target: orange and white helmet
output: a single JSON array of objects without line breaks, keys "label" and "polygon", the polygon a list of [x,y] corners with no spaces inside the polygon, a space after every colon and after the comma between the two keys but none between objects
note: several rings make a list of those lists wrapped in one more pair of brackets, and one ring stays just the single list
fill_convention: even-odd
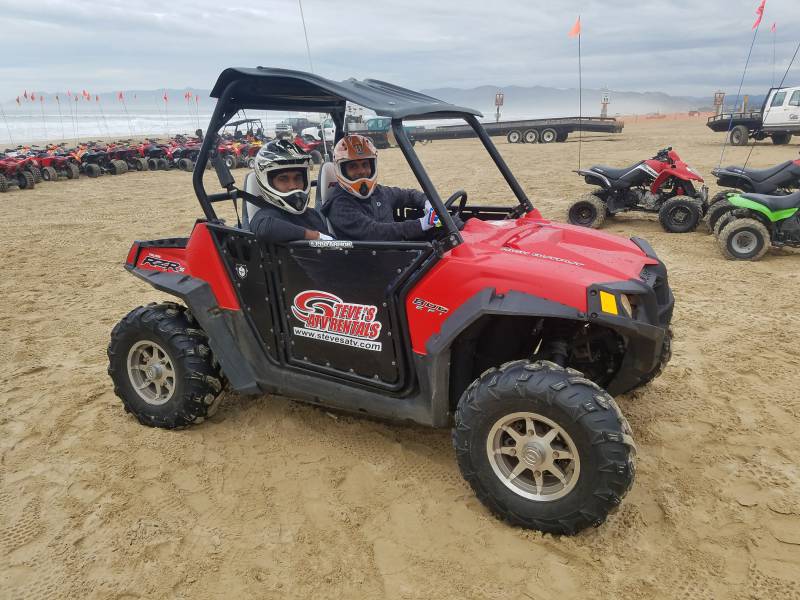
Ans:
[{"label": "orange and white helmet", "polygon": [[[377,180],[377,151],[371,139],[365,136],[357,134],[347,134],[335,146],[333,152],[333,160],[337,179],[340,186],[346,191],[362,199],[369,198],[374,191]],[[368,160],[371,168],[369,177],[364,177],[352,180],[347,176],[345,164],[351,161],[359,161]]]}]

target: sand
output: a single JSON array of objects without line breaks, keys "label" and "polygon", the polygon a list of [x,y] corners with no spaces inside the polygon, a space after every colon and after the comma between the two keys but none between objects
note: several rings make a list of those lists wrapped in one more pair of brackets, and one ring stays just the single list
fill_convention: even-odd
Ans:
[{"label": "sand", "polygon": [[[562,600],[585,598],[800,598],[800,398],[797,393],[800,278],[798,253],[777,250],[754,264],[725,261],[709,234],[666,235],[653,219],[636,215],[615,219],[605,230],[647,238],[667,263],[676,300],[674,356],[665,373],[648,387],[618,399],[633,428],[639,449],[635,487],[605,524],[572,537],[556,537],[510,527],[494,519],[473,495],[457,469],[448,431],[389,424],[327,412],[275,396],[247,397],[227,393],[215,418],[179,433],[143,427],[123,411],[106,374],[106,347],[112,326],[134,306],[166,297],[125,272],[121,266],[132,240],[187,234],[199,212],[186,172],[157,172],[52,183],[0,196],[6,223],[0,234],[0,329],[5,343],[0,348],[0,598],[558,598]],[[706,175],[719,160],[721,139],[696,120],[659,120],[631,122],[620,136],[588,138],[582,145],[582,162],[625,166],[672,143],[689,163]],[[576,174],[578,143],[572,139],[561,145],[499,145],[526,191],[547,217],[563,220],[568,202],[588,189]],[[474,203],[511,199],[472,139],[417,146],[443,196],[464,187]],[[412,186],[413,179],[396,148],[380,154],[382,182]],[[764,167],[797,156],[798,144],[778,147],[766,142],[756,146],[750,164]],[[725,163],[741,163],[748,149],[727,148]]]}]

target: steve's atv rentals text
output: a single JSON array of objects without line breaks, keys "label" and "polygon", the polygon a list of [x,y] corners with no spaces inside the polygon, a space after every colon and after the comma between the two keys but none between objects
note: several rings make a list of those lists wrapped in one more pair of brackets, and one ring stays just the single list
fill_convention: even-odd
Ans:
[{"label": "steve's atv rentals text", "polygon": [[[602,523],[633,485],[635,448],[630,427],[613,396],[639,388],[658,376],[672,355],[670,325],[674,302],[664,265],[644,239],[628,239],[545,220],[529,200],[478,120],[479,112],[375,80],[334,82],[309,73],[261,67],[225,69],[210,94],[217,102],[193,172],[193,186],[204,214],[187,237],[133,242],[124,268],[144,281],[180,300],[135,308],[114,327],[108,348],[109,374],[126,410],[145,425],[172,429],[201,422],[215,413],[226,385],[241,394],[277,393],[327,407],[435,427],[451,427],[456,457],[461,472],[485,507],[510,523],[547,532],[570,534]],[[431,242],[313,241],[261,246],[247,227],[247,218],[226,225],[213,208],[218,202],[232,202],[243,217],[268,205],[252,188],[252,176],[238,188],[230,171],[217,156],[219,130],[241,109],[328,113],[342,133],[348,100],[388,118],[403,155],[443,223]],[[403,128],[403,120],[460,119],[472,127],[517,199],[513,206],[469,204],[467,190],[457,190],[443,203]],[[208,160],[213,161],[223,192],[207,193],[203,178]],[[318,204],[327,201],[332,163],[319,169]],[[396,215],[398,220],[420,216],[410,209]],[[467,222],[461,231],[452,215]]]},{"label": "steve's atv rentals text", "polygon": [[586,227],[598,228],[602,226],[606,218],[622,212],[633,211],[658,213],[661,225],[667,232],[682,233],[694,231],[704,214],[708,188],[702,184],[698,190],[695,183],[703,184],[703,178],[685,163],[672,148],[668,147],[659,151],[652,159],[641,161],[622,169],[598,165],[575,171],[585,179],[586,183],[599,186],[601,189],[585,195],[574,203],[568,210],[568,222]]}]

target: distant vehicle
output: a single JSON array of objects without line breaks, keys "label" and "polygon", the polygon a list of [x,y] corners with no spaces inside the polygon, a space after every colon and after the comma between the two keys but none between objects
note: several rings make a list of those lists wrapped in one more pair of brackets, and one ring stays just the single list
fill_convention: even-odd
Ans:
[{"label": "distant vehicle", "polygon": [[333,142],[335,135],[335,125],[332,120],[329,118],[323,121],[323,123],[302,129],[300,135],[306,139],[310,137],[318,141],[324,140],[328,142]]},{"label": "distant vehicle", "polygon": [[750,138],[760,141],[770,136],[774,144],[781,145],[789,143],[793,134],[800,134],[800,86],[793,87],[771,88],[767,94],[764,103],[759,111],[731,113],[724,113],[710,117],[707,122],[707,126],[715,132],[729,132],[729,141],[731,145],[742,146],[747,144]]}]

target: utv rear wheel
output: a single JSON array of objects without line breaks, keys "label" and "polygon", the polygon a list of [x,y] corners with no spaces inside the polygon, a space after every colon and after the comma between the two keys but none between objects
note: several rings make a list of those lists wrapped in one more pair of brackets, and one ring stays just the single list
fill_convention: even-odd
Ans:
[{"label": "utv rear wheel", "polygon": [[685,233],[693,231],[696,229],[702,217],[702,210],[697,200],[685,196],[677,196],[665,201],[659,211],[659,220],[665,231],[673,233]]},{"label": "utv rear wheel", "polygon": [[50,166],[42,167],[42,177],[44,181],[56,181],[58,178],[58,174],[55,168]]},{"label": "utv rear wheel", "polygon": [[109,364],[108,372],[114,383],[114,391],[122,401],[126,411],[132,413],[143,425],[172,429],[202,422],[216,411],[223,386],[220,370],[214,361],[204,332],[192,327],[182,307],[172,302],[141,307],[132,311],[114,327],[108,349]]},{"label": "utv rear wheel", "polygon": [[738,146],[743,146],[747,144],[749,136],[749,131],[747,127],[743,125],[737,125],[731,130],[729,138],[731,145]]},{"label": "utv rear wheel", "polygon": [[507,135],[507,139],[508,143],[516,144],[521,142],[522,137],[520,131],[516,130],[511,130]]},{"label": "utv rear wheel", "polygon": [[512,524],[556,534],[573,534],[589,526],[597,526],[605,521],[609,513],[616,509],[632,485],[635,472],[633,462],[634,448],[629,426],[612,397],[578,372],[546,361],[529,362],[521,359],[487,371],[470,385],[460,399],[456,413],[453,441],[460,470],[480,501],[497,516]]},{"label": "utv rear wheel", "polygon": [[728,259],[753,261],[758,260],[766,254],[771,244],[770,234],[767,228],[759,221],[749,218],[736,218],[726,225],[720,232],[718,242],[723,253]]},{"label": "utv rear wheel", "polygon": [[19,189],[33,189],[35,185],[34,176],[28,171],[20,171],[17,176],[18,183]]},{"label": "utv rear wheel", "polygon": [[568,210],[568,222],[574,225],[593,228],[600,228],[606,219],[607,207],[605,202],[594,194],[586,194],[572,205]]}]

